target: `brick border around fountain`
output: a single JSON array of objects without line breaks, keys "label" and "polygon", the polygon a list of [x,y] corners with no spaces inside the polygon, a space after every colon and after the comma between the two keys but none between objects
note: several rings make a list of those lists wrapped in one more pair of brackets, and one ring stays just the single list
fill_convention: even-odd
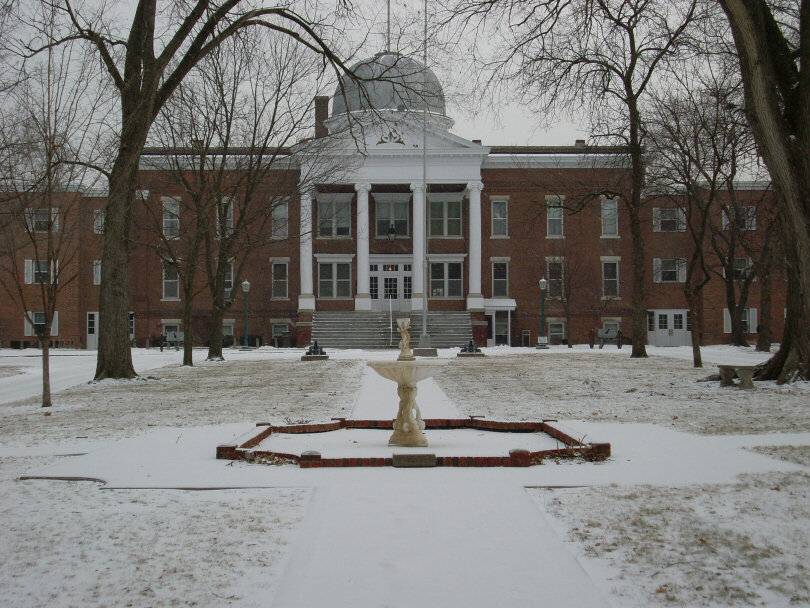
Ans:
[{"label": "brick border around fountain", "polygon": [[[543,432],[560,441],[565,447],[534,452],[526,450],[511,450],[508,456],[469,456],[436,457],[436,466],[451,467],[525,467],[541,464],[546,459],[579,458],[588,461],[603,461],[611,456],[611,447],[609,443],[583,443],[549,423],[558,421],[550,419],[537,422],[509,422],[486,420],[478,415],[463,419],[424,419],[426,429],[476,429],[495,432],[528,433]],[[301,434],[329,432],[344,429],[393,429],[393,420],[358,420],[342,418],[336,418],[327,423],[307,423],[277,426],[270,423],[257,423],[257,429],[230,444],[219,445],[216,449],[216,459],[235,460],[273,464],[297,463],[301,468],[353,467],[371,467],[394,466],[393,458],[323,458],[319,452],[305,452],[300,455],[253,449],[273,433]]]}]

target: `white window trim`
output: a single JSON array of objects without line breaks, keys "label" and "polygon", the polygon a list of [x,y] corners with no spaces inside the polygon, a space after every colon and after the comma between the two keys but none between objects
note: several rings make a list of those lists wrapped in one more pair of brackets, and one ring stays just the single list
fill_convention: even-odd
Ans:
[{"label": "white window trim", "polygon": [[[505,196],[498,196],[496,197],[490,197],[490,218],[491,230],[490,239],[509,239],[509,197]],[[506,210],[506,214],[503,220],[505,224],[505,234],[495,234],[494,228],[495,224],[495,219],[494,212],[495,204],[500,204],[504,204]]]},{"label": "white window trim", "polygon": [[[600,262],[601,294],[601,300],[621,300],[621,286],[620,282],[621,276],[621,256],[600,256]],[[605,295],[605,291],[604,287],[605,283],[604,267],[604,263],[616,263],[617,273],[616,279],[617,287],[617,295],[613,296]]]},{"label": "white window trim", "polygon": [[[463,198],[449,192],[449,196],[441,196],[438,194],[431,194],[427,206],[427,220],[428,238],[443,239],[464,239],[464,209]],[[459,203],[459,234],[448,235],[448,203]],[[434,203],[441,203],[443,207],[442,219],[443,225],[441,234],[433,234],[432,229],[431,212],[431,208]]]},{"label": "white window trim", "polygon": [[[601,196],[600,215],[600,225],[601,233],[600,238],[607,239],[620,239],[619,228],[619,211],[618,198],[612,198],[605,196]],[[615,207],[615,218],[616,234],[605,234],[604,229],[604,206],[606,202],[611,202]]]},{"label": "white window trim", "polygon": [[[464,300],[464,268],[463,259],[429,259],[429,263],[444,264],[443,291],[445,295],[437,296],[429,295],[429,299],[434,300]],[[446,295],[449,291],[448,286],[449,277],[448,264],[461,264],[461,270],[460,277],[461,285],[461,295],[457,296]],[[432,270],[429,265],[428,268],[428,291],[432,295]],[[456,256],[456,254],[444,254]],[[444,256],[436,256],[439,257],[446,257]]]},{"label": "white window trim", "polygon": [[[510,298],[510,285],[509,258],[491,258],[491,292],[493,298]],[[500,294],[496,293],[495,287],[494,264],[505,264],[506,268],[506,293]]]},{"label": "white window trim", "polygon": [[[565,238],[565,231],[564,210],[565,196],[549,195],[545,195],[546,213],[546,218],[547,222],[545,239],[561,239]],[[548,211],[553,208],[560,210],[560,234],[551,235],[549,230],[551,218]]]},{"label": "white window trim", "polygon": [[[271,300],[282,301],[290,299],[289,278],[289,258],[285,259],[278,258],[270,260],[271,280]],[[285,289],[287,295],[283,297],[275,295],[275,265],[284,265],[286,268],[285,284],[286,288]]]},{"label": "white window trim", "polygon": [[374,224],[374,239],[387,239],[388,226],[382,234],[377,231],[378,223],[380,219],[379,208],[380,204],[391,206],[395,204],[404,204],[408,207],[405,219],[406,223],[406,234],[397,233],[397,238],[410,238],[412,234],[410,195],[406,193],[375,193],[373,194],[374,202],[375,219]]},{"label": "white window trim", "polygon": [[[317,223],[315,228],[318,239],[349,239],[353,238],[352,231],[352,223],[351,204],[353,199],[353,195],[349,193],[319,193],[316,197],[315,203],[318,214]],[[347,235],[339,235],[335,234],[337,229],[337,213],[335,209],[335,205],[346,205],[348,209],[349,223]],[[322,221],[321,214],[321,204],[328,204],[332,206],[331,217],[331,221],[332,235],[321,235],[321,225]]]},{"label": "white window trim", "polygon": [[[271,239],[276,240],[282,240],[289,237],[289,203],[285,201],[285,202],[276,204],[271,211]],[[283,226],[277,226],[275,222],[283,220]],[[284,212],[282,217],[279,212],[282,208]],[[279,229],[283,227],[283,231]]]}]

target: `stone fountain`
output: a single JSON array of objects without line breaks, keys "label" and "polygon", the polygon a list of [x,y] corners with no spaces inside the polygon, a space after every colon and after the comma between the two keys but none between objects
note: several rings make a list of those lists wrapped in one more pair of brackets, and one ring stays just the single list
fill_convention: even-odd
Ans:
[{"label": "stone fountain", "polygon": [[410,318],[397,319],[397,327],[401,337],[399,344],[400,354],[396,361],[369,361],[368,365],[381,376],[397,383],[397,393],[399,397],[399,410],[393,425],[394,431],[389,441],[389,446],[416,447],[425,447],[429,445],[424,432],[425,424],[421,417],[420,409],[416,403],[417,383],[432,376],[442,366],[447,364],[448,360],[418,360],[414,357],[410,348]]}]

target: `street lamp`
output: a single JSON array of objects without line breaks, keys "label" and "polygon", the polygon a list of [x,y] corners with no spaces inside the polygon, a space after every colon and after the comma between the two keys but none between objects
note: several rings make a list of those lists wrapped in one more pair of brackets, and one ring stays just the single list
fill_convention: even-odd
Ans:
[{"label": "street lamp", "polygon": [[387,232],[387,237],[390,243],[394,243],[397,235],[397,232],[395,226],[391,223]]},{"label": "street lamp", "polygon": [[544,278],[539,279],[539,286],[541,293],[541,322],[540,335],[538,339],[538,349],[544,349],[548,348],[548,341],[545,332],[545,297],[548,281]]},{"label": "street lamp", "polygon": [[244,329],[243,348],[248,348],[248,295],[250,288],[250,282],[246,279],[241,283],[244,294]]}]

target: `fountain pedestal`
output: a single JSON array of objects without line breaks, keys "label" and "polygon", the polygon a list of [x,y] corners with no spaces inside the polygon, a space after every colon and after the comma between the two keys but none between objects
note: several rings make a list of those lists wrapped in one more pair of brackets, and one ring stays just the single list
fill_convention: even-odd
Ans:
[{"label": "fountain pedestal", "polygon": [[397,416],[393,424],[394,431],[389,441],[389,446],[416,447],[425,447],[429,445],[424,432],[425,425],[422,419],[420,410],[416,402],[417,382],[430,377],[441,367],[447,364],[447,360],[438,360],[369,361],[368,365],[381,376],[397,383],[397,393],[399,397],[399,407]]}]

